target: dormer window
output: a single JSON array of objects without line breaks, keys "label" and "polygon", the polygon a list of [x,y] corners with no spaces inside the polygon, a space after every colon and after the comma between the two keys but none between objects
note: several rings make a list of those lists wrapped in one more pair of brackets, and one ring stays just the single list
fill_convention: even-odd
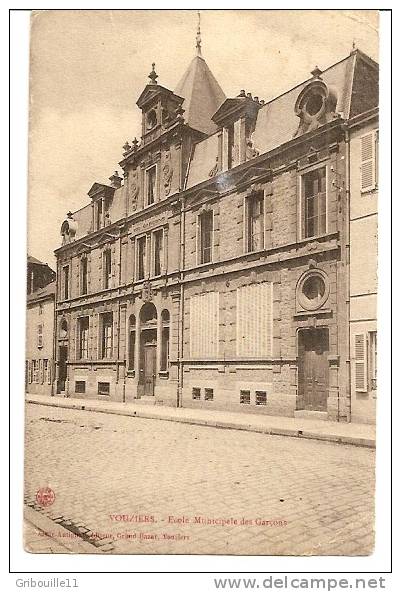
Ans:
[{"label": "dormer window", "polygon": [[147,115],[146,122],[146,126],[148,131],[152,129],[156,126],[157,122],[157,118],[156,111],[152,109]]},{"label": "dormer window", "polygon": [[95,216],[96,226],[95,230],[99,230],[103,225],[103,203],[102,198],[95,203]]},{"label": "dormer window", "polygon": [[235,156],[234,151],[235,153],[234,136],[234,124],[231,124],[231,125],[227,127],[227,168],[230,169],[233,167]]},{"label": "dormer window", "polygon": [[316,94],[311,94],[307,99],[306,103],[305,104],[305,110],[310,116],[314,116],[318,114],[322,108],[323,106],[323,96],[320,94],[318,94],[314,93]]}]

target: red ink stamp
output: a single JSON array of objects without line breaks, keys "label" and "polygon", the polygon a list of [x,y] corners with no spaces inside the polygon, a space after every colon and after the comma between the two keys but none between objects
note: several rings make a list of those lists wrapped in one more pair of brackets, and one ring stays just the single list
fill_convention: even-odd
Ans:
[{"label": "red ink stamp", "polygon": [[36,500],[38,504],[44,507],[45,507],[49,506],[53,504],[55,500],[55,494],[53,490],[49,487],[43,487],[38,490],[36,496]]}]

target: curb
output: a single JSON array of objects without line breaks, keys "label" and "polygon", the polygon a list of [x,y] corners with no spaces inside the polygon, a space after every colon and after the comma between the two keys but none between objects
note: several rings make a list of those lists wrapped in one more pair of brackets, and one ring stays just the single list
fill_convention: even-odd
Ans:
[{"label": "curb", "polygon": [[[98,554],[103,553],[93,545],[79,538],[69,539],[67,535],[68,531],[59,524],[37,511],[25,505],[24,508],[24,519],[31,524],[37,529],[44,533],[48,539],[53,540],[53,537],[45,533],[52,533],[56,528],[59,530],[65,530],[66,538],[54,537],[54,539],[58,545],[66,549],[65,554],[69,553],[74,554],[80,553],[93,554]],[[26,548],[24,542],[24,548],[27,553],[36,553],[33,551]]]},{"label": "curb", "polygon": [[284,436],[296,438],[311,439],[339,444],[351,445],[361,447],[376,448],[376,443],[375,439],[322,433],[288,428],[280,428],[240,423],[235,423],[231,421],[201,419],[169,415],[161,416],[157,414],[140,410],[136,411],[129,409],[120,409],[112,408],[102,409],[89,403],[82,404],[78,403],[64,404],[62,400],[54,402],[32,400],[27,396],[26,403],[35,404],[45,406],[96,412],[117,415],[127,416],[137,418],[158,420],[225,429],[232,429],[265,434],[275,436]]}]

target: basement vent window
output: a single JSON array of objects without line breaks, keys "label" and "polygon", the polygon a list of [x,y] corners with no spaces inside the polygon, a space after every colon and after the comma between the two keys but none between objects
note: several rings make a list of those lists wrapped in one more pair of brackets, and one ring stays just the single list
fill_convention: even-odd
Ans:
[{"label": "basement vent window", "polygon": [[99,382],[98,385],[98,394],[101,395],[109,395],[110,393],[110,383],[108,382]]},{"label": "basement vent window", "polygon": [[264,391],[256,391],[255,395],[255,399],[256,405],[266,405],[267,403],[267,393]]},{"label": "basement vent window", "polygon": [[205,388],[205,401],[212,401],[214,397],[214,390],[211,388]]},{"label": "basement vent window", "polygon": [[201,389],[197,387],[193,387],[195,388],[192,388],[192,399],[195,400],[200,400],[201,396]]},{"label": "basement vent window", "polygon": [[249,405],[250,403],[250,391],[248,390],[241,390],[240,393],[240,404],[245,404]]},{"label": "basement vent window", "polygon": [[86,391],[86,382],[84,381],[75,381],[75,392],[79,394],[84,394]]}]

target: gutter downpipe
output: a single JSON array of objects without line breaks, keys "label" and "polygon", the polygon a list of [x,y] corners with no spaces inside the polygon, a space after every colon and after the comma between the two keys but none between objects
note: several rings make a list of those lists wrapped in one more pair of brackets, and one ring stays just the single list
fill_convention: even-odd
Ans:
[{"label": "gutter downpipe", "polygon": [[[180,292],[179,315],[178,355],[178,374],[177,397],[177,408],[182,406],[183,372],[183,358],[184,336],[184,285],[183,281],[184,277],[185,255],[185,200],[180,198],[180,251],[179,270]],[[180,179],[180,193],[186,188],[189,171],[194,151],[194,147],[192,147],[190,156],[188,161],[184,178],[182,183],[182,176]],[[183,169],[183,145],[181,142],[180,159],[180,175],[182,175]]]},{"label": "gutter downpipe", "polygon": [[348,128],[345,128],[345,146],[346,152],[345,175],[345,189],[346,195],[345,214],[346,218],[345,223],[345,254],[346,272],[345,276],[346,282],[346,311],[347,333],[347,349],[346,353],[347,375],[347,379],[346,392],[348,404],[347,407],[347,422],[351,422],[351,362],[350,355],[351,351],[350,334],[350,215],[351,211],[350,204],[351,193],[350,182],[350,133]]}]

